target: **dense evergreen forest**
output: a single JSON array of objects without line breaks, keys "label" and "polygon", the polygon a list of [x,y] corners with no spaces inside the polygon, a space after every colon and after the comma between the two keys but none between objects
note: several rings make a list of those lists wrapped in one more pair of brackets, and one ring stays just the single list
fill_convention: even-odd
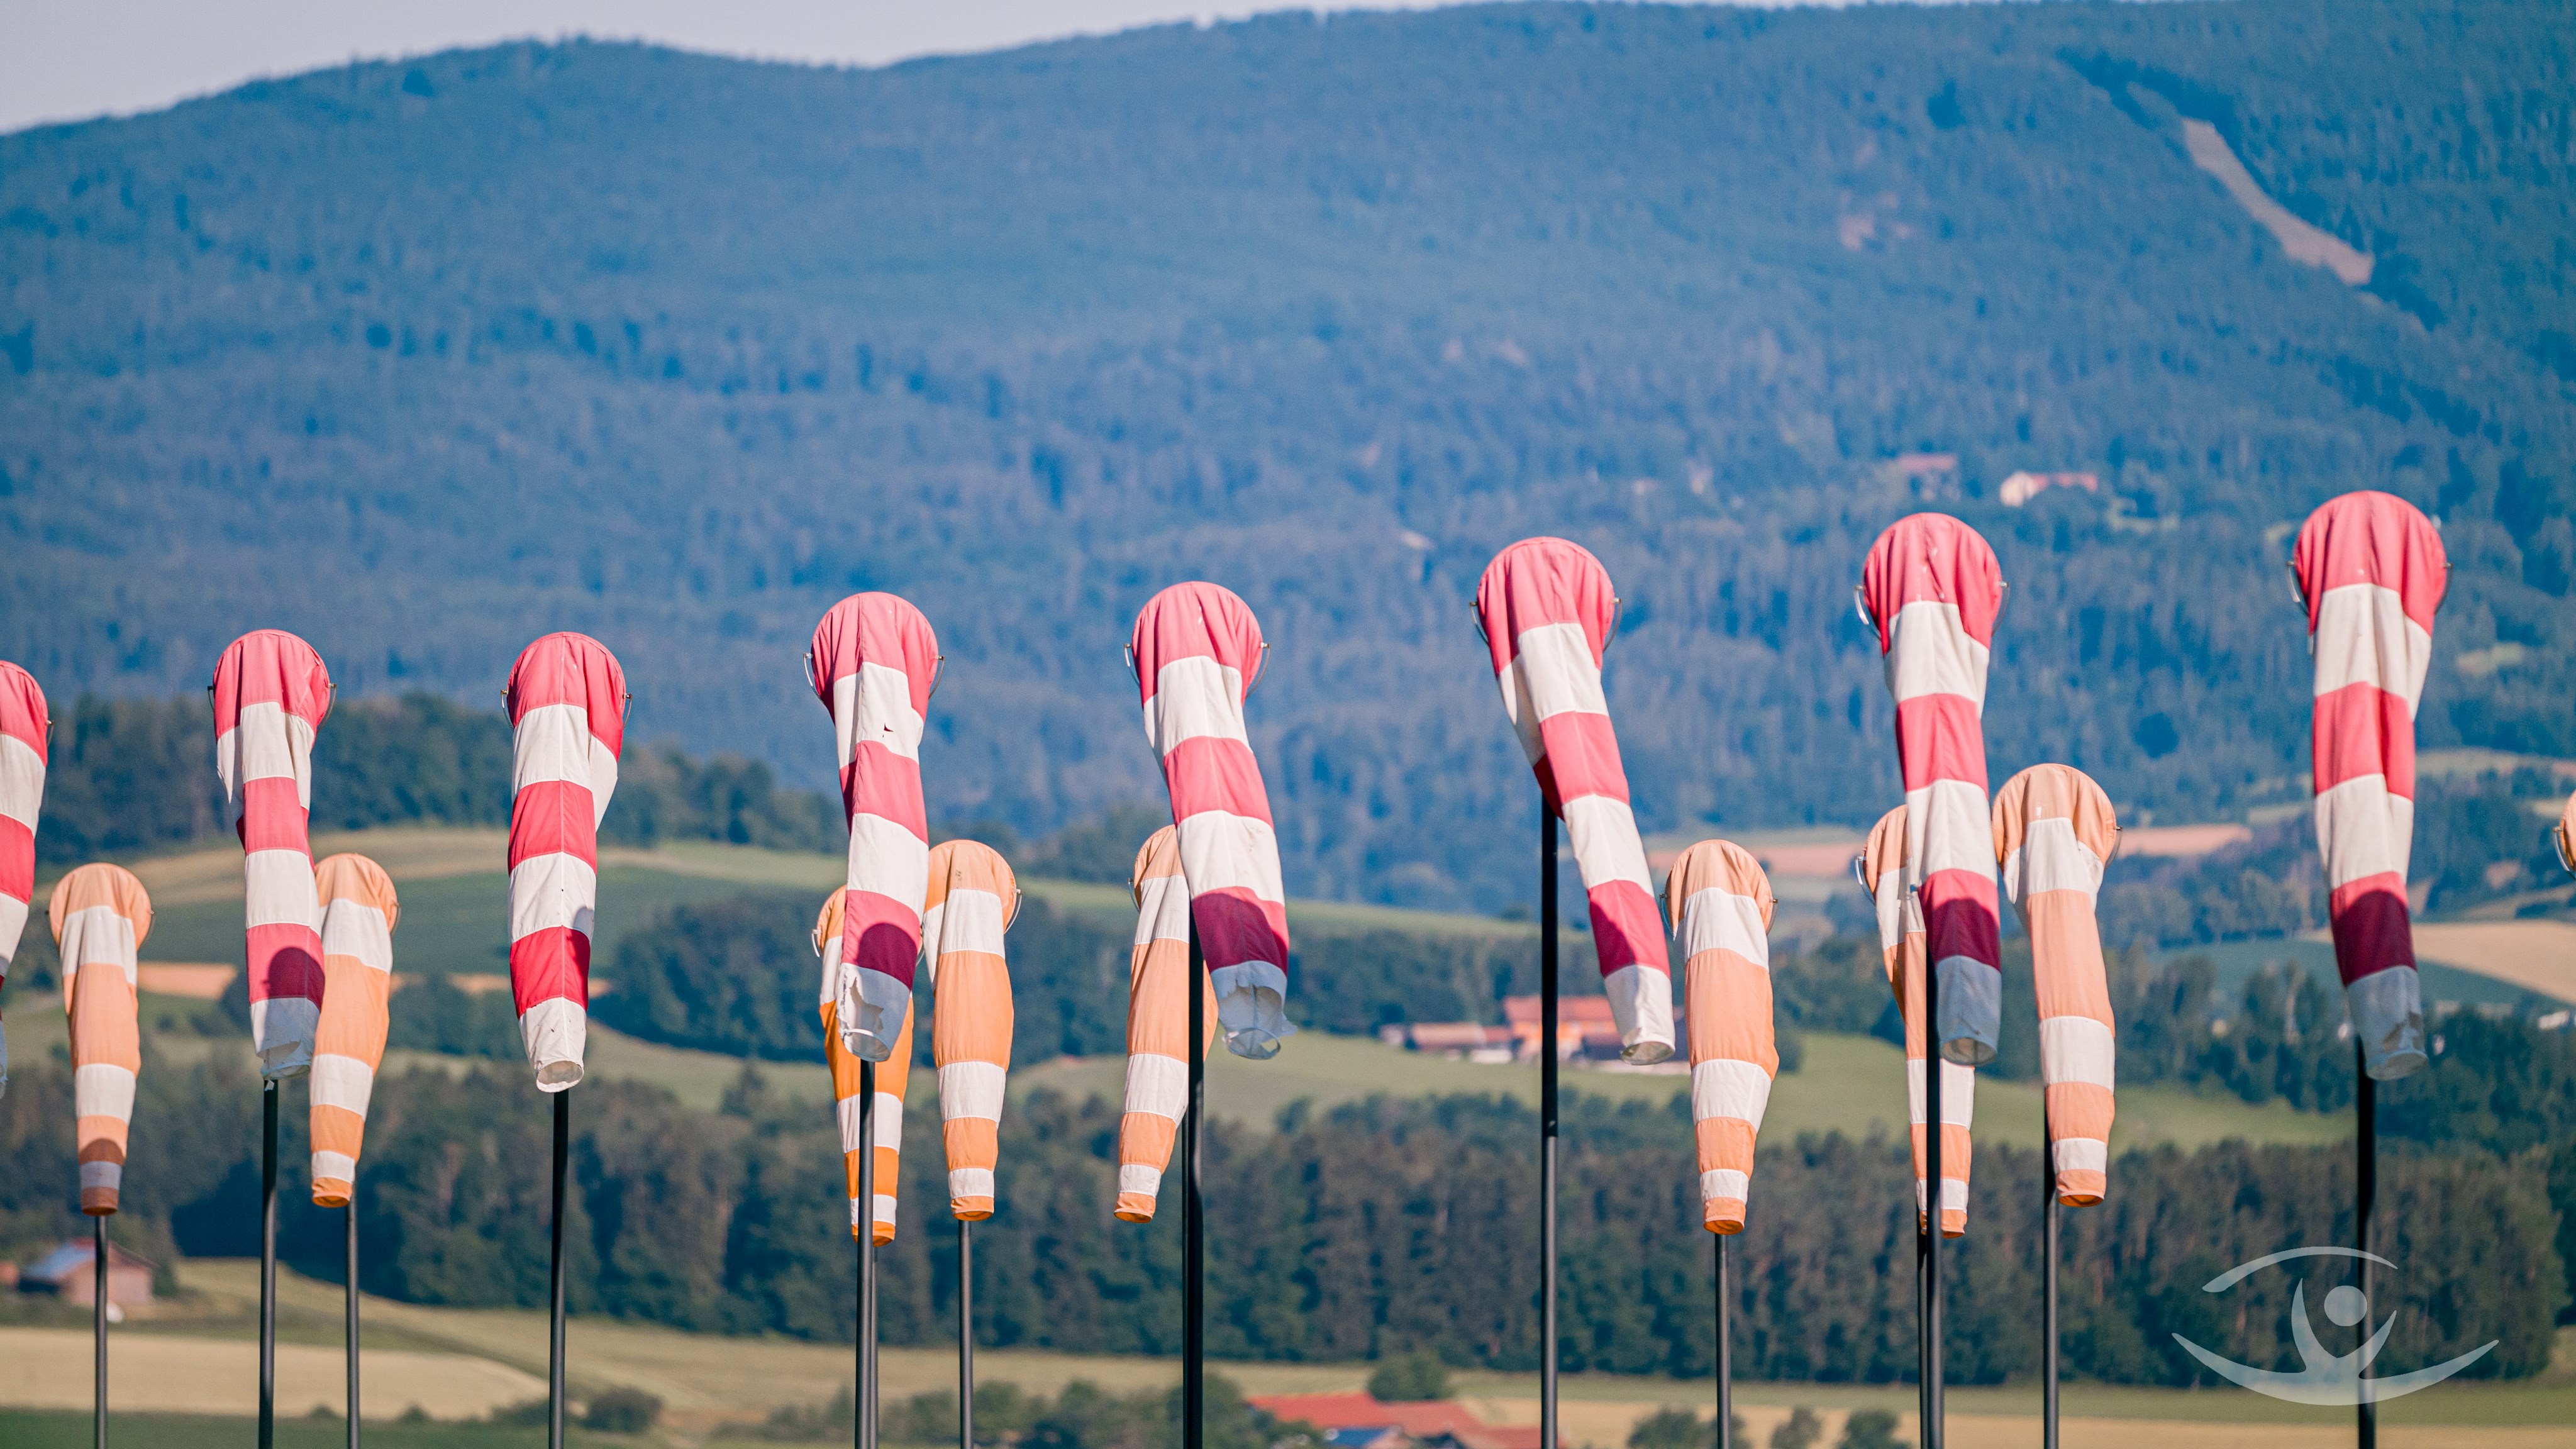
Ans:
[{"label": "dense evergreen forest", "polygon": [[[2280,566],[2285,529],[2335,491],[2387,487],[2440,514],[2456,569],[2422,718],[2423,741],[2575,756],[2576,532],[2574,10],[2563,0],[2250,0],[1779,11],[1555,4],[1256,19],[858,71],[741,63],[615,44],[517,45],[270,80],[160,113],[0,136],[0,649],[61,701],[195,691],[234,632],[277,623],[315,640],[352,703],[416,689],[486,705],[517,648],[548,627],[594,631],[630,666],[640,734],[826,786],[829,737],[797,664],[811,621],[848,589],[891,587],[923,605],[950,656],[924,756],[934,816],[1044,833],[1156,791],[1117,646],[1152,588],[1203,575],[1242,591],[1278,646],[1251,713],[1297,893],[1493,909],[1519,894],[1528,788],[1463,606],[1477,569],[1505,541],[1552,530],[1600,552],[1626,600],[1608,685],[1649,829],[1867,822],[1895,790],[1884,687],[1847,593],[1867,540],[1905,509],[1953,508],[1993,538],[2013,587],[1987,719],[1998,770],[2050,757],[2093,770],[2134,817],[2214,818],[2301,793],[2307,662]],[[2185,155],[2184,123],[2206,122],[2282,205],[2372,258],[2365,287],[2297,262]],[[2014,468],[2093,470],[2105,487],[2003,507],[1997,483]],[[1958,454],[1956,485],[1911,486],[1889,462],[1918,449]],[[724,818],[724,832],[811,831],[811,818]],[[724,816],[718,785],[671,808]]]}]

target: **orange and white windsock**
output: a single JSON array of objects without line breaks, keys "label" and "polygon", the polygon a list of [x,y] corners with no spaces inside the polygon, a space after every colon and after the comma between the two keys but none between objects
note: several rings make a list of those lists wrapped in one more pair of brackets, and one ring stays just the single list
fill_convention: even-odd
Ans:
[{"label": "orange and white windsock", "polygon": [[[1899,807],[1883,817],[1873,829],[1858,863],[1874,900],[1881,936],[1885,968],[1904,1022],[1908,1106],[1919,1225],[1925,1202],[1927,1096],[1925,1006],[1928,952],[1926,926],[1917,891],[1910,883],[1907,807]],[[1961,1236],[1965,1231],[1972,1152],[1975,1076],[1974,1069],[1945,1059],[1940,1063],[1942,1100],[1942,1162],[1941,1225],[1944,1236]]]},{"label": "orange and white windsock", "polygon": [[504,696],[514,730],[514,789],[508,853],[511,926],[510,969],[515,1004],[536,1086],[552,1094],[581,1082],[585,1068],[588,985],[595,921],[598,864],[597,831],[616,787],[628,695],[621,667],[607,647],[583,634],[564,632],[541,637],[521,652],[509,676]]},{"label": "orange and white windsock", "polygon": [[[1147,839],[1136,858],[1129,882],[1139,913],[1132,952],[1124,1104],[1117,1144],[1118,1184],[1114,1215],[1127,1222],[1148,1222],[1154,1217],[1159,1188],[1187,1102],[1190,898],[1175,827],[1164,826]],[[1202,975],[1196,988],[1202,992],[1203,1053],[1214,1041],[1219,1019],[1213,985]]]},{"label": "orange and white windsock", "polygon": [[49,905],[49,921],[60,950],[73,1070],[81,1211],[94,1217],[118,1212],[139,1065],[138,980],[137,953],[153,922],[150,897],[133,873],[111,864],[89,864],[70,872],[55,885]]},{"label": "orange and white windsock", "polygon": [[953,1217],[980,1221],[994,1215],[999,1120],[1003,1110],[1015,1015],[1003,939],[1021,901],[1014,873],[999,852],[972,840],[953,840],[932,848],[924,928],[935,996],[932,1031]]},{"label": "orange and white windsock", "polygon": [[1767,935],[1777,903],[1764,871],[1753,855],[1731,842],[1710,839],[1691,846],[1678,857],[1668,875],[1665,900],[1683,950],[1695,1136],[1706,1227],[1712,1233],[1735,1234],[1744,1228],[1756,1140],[1778,1068]]},{"label": "orange and white windsock", "polygon": [[2449,564],[2437,529],[2413,506],[2387,493],[2364,491],[2339,496],[2312,513],[2298,534],[2292,564],[2307,616],[2314,666],[2312,744],[2315,826],[2328,885],[2330,926],[2351,1022],[2363,1049],[2365,1071],[2378,1081],[2402,1078],[2425,1066],[2427,1057],[2407,891],[2415,792],[2415,719],[2430,660],[2434,618],[2447,590]]},{"label": "orange and white windsock", "polygon": [[1609,575],[1592,553],[1566,540],[1543,537],[1516,542],[1495,557],[1480,580],[1475,604],[1507,715],[1520,739],[1548,807],[1564,820],[1585,889],[1596,955],[1626,1061],[1646,1065],[1670,1058],[1675,1048],[1671,975],[1667,943],[1601,678],[1605,646],[1616,625],[1617,602]]},{"label": "orange and white windsock", "polygon": [[893,594],[870,592],[847,597],[828,611],[816,628],[808,657],[811,684],[833,717],[841,792],[849,825],[843,958],[834,991],[842,1004],[836,1018],[852,1052],[867,1061],[888,1062],[902,1055],[892,1036],[900,1028],[908,1040],[914,972],[922,947],[930,852],[918,748],[940,660],[935,635],[919,609]]},{"label": "orange and white windsock", "polygon": [[[48,761],[49,708],[34,678],[14,663],[0,661],[0,985],[4,985],[29,913],[34,877],[34,845]],[[9,1073],[5,1033],[0,1033],[0,1093],[5,1093]]]},{"label": "orange and white windsock", "polygon": [[1945,1058],[1973,1068],[1994,1058],[2000,1025],[1999,910],[1982,720],[1993,632],[2004,588],[1993,551],[1975,529],[1948,515],[1925,513],[1903,518],[1880,535],[1865,560],[1859,599],[1881,645],[1896,710],[1897,746],[1908,806],[1908,883],[1917,893],[1939,994],[1935,1040]]},{"label": "orange and white windsock", "polygon": [[2110,799],[2091,778],[2067,765],[2047,764],[2024,769],[1997,792],[1991,818],[2004,891],[2017,909],[2032,947],[2049,1144],[2058,1200],[2068,1206],[2091,1206],[2106,1195],[2109,1133],[2114,1119],[2115,1028],[2095,907],[2104,872],[2115,850],[2118,828]]},{"label": "orange and white windsock", "polygon": [[399,919],[399,902],[391,880],[376,862],[355,853],[340,853],[318,862],[315,875],[323,907],[322,941],[327,985],[310,1080],[311,1194],[315,1206],[340,1207],[350,1203],[372,1090],[388,1036],[392,964],[391,938]]},{"label": "orange and white windsock", "polygon": [[332,703],[332,684],[322,659],[303,639],[283,631],[261,629],[234,640],[219,659],[213,683],[217,767],[245,854],[246,977],[254,1047],[265,1079],[285,1079],[308,1071],[325,985],[320,936],[321,915],[307,833],[312,785],[310,749]]},{"label": "orange and white windsock", "polygon": [[879,1038],[892,1054],[875,1065],[872,1144],[862,1140],[863,1062],[851,1049],[839,1015],[844,1003],[844,912],[848,891],[836,891],[824,902],[811,938],[822,966],[819,1008],[827,1058],[834,1084],[835,1112],[843,1149],[851,1231],[855,1239],[862,1219],[862,1151],[874,1151],[873,1213],[868,1215],[873,1245],[889,1244],[896,1235],[903,1101],[908,1082],[913,1021],[909,992],[899,1030],[889,1039]]},{"label": "orange and white windsock", "polygon": [[1255,1060],[1274,1057],[1282,1041],[1297,1030],[1284,1015],[1290,945],[1275,827],[1244,719],[1244,701],[1263,667],[1264,645],[1259,623],[1242,599],[1215,583],[1193,582],[1169,586],[1147,602],[1130,638],[1146,732],[1166,778],[1192,914],[1229,1052]]}]

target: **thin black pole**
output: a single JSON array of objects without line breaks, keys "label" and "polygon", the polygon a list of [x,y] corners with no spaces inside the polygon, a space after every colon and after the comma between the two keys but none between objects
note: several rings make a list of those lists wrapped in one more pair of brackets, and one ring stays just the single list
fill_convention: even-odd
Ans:
[{"label": "thin black pole", "polygon": [[276,1080],[263,1078],[262,1231],[259,1326],[259,1391],[257,1435],[258,1449],[273,1449],[275,1430],[275,1368],[276,1198],[279,1127],[279,1084]]},{"label": "thin black pole", "polygon": [[874,1147],[875,1063],[860,1061],[860,1114],[861,1168],[854,1238],[856,1243],[856,1374],[854,1396],[854,1444],[857,1449],[874,1449],[876,1431],[874,1246],[873,1241],[875,1184]]},{"label": "thin black pole", "polygon": [[973,1281],[971,1251],[971,1222],[960,1218],[958,1224],[959,1379],[960,1383],[960,1449],[972,1449],[974,1438],[973,1415],[974,1378],[973,1347]]},{"label": "thin black pole", "polygon": [[359,1258],[359,1233],[353,1180],[350,1199],[345,1208],[345,1346],[347,1385],[347,1441],[350,1449],[358,1449],[360,1437],[360,1317],[358,1280]]},{"label": "thin black pole", "polygon": [[109,1303],[109,1249],[105,1215],[92,1217],[94,1238],[94,1449],[106,1449],[108,1442],[107,1415],[108,1371],[107,1314]]},{"label": "thin black pole", "polygon": [[565,1437],[565,1399],[566,1291],[564,1259],[569,1127],[569,1090],[553,1093],[551,1168],[552,1204],[550,1284],[550,1344],[548,1449],[562,1449]]},{"label": "thin black pole", "polygon": [[1716,1403],[1716,1449],[1733,1449],[1731,1397],[1731,1351],[1729,1330],[1730,1292],[1726,1234],[1713,1234],[1715,1249],[1715,1368],[1717,1384]]},{"label": "thin black pole", "polygon": [[2041,1161],[2043,1194],[2043,1449],[2059,1449],[2059,1266],[2061,1219],[2046,1106],[2043,1101],[2043,1129]]},{"label": "thin black pole", "polygon": [[1540,889],[1539,912],[1542,1039],[1540,1054],[1540,1134],[1541,1254],[1540,1275],[1542,1449],[1558,1449],[1558,1430],[1558,1103],[1559,941],[1557,817],[1543,790],[1540,801]]},{"label": "thin black pole", "polygon": [[1204,1436],[1204,1297],[1205,1248],[1201,1185],[1201,1151],[1205,1088],[1205,966],[1194,918],[1189,944],[1188,1037],[1188,1100],[1182,1124],[1184,1289],[1182,1441],[1185,1449],[1201,1449]]},{"label": "thin black pole", "polygon": [[[2372,1222],[2376,1193],[2375,1083],[2366,1070],[2366,1056],[2356,1041],[2357,1088],[2356,1093],[2357,1138],[2356,1245],[2364,1254],[2372,1251]],[[2357,1443],[2360,1449],[2376,1449],[2375,1404],[2365,1399],[2357,1407]],[[2372,1288],[2372,1265],[2366,1257],[2358,1262],[2365,1303]],[[2365,1336],[2371,1329],[2366,1317],[2361,1327]]]},{"label": "thin black pole", "polygon": [[1924,964],[1924,1020],[1926,1051],[1926,1208],[1923,1232],[1924,1289],[1921,1340],[1924,1416],[1919,1437],[1921,1449],[1943,1449],[1942,1295],[1941,1264],[1944,1194],[1943,1171],[1942,1045],[1938,1038],[1937,973],[1927,960]]}]

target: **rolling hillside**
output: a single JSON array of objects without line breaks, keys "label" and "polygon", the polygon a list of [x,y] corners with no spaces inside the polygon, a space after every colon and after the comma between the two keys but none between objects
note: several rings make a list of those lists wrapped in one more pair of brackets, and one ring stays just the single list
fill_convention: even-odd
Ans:
[{"label": "rolling hillside", "polygon": [[[545,628],[590,629],[627,659],[640,730],[827,781],[826,735],[797,666],[811,621],[849,589],[896,588],[924,606],[950,657],[925,756],[934,815],[1044,830],[1155,790],[1118,651],[1134,607],[1159,584],[1203,574],[1245,594],[1278,648],[1252,713],[1298,894],[1490,910],[1520,894],[1529,792],[1461,605],[1499,544],[1549,530],[1596,548],[1626,597],[1608,686],[1648,828],[1866,823],[1894,789],[1883,686],[1846,599],[1860,550],[1895,515],[1931,502],[1993,537],[2013,587],[1987,719],[1998,768],[2064,758],[2164,819],[2210,819],[2297,797],[2305,734],[2302,641],[2279,578],[2282,530],[2335,491],[2385,486],[2441,514],[2456,570],[2423,717],[2424,742],[2575,756],[2576,524],[2569,5],[2251,0],[1782,11],[1536,4],[1174,28],[862,72],[761,65],[615,45],[511,46],[267,81],[157,114],[0,136],[0,651],[69,697],[193,691],[231,633],[281,623],[315,639],[351,696],[420,688],[485,702],[517,647]],[[2299,260],[2204,167],[2214,137],[2269,200],[2371,267],[2362,286]],[[2003,507],[1995,489],[2013,469],[2094,471],[2104,487]],[[1893,468],[1909,452],[1956,453],[1956,483]]]}]

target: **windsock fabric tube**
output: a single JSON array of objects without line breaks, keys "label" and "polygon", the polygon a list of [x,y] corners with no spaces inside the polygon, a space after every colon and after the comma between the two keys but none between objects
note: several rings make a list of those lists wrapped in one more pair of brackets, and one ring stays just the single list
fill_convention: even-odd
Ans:
[{"label": "windsock fabric tube", "polygon": [[[1187,1104],[1190,899],[1175,828],[1166,825],[1149,837],[1136,857],[1130,880],[1139,915],[1132,951],[1123,1114],[1117,1141],[1118,1181],[1114,1215],[1125,1222],[1148,1222],[1154,1217],[1159,1189]],[[1216,1040],[1218,1013],[1213,987],[1203,973],[1196,986],[1204,995],[1202,1052]]]},{"label": "windsock fabric tube", "polygon": [[621,667],[608,649],[584,634],[551,633],[527,646],[514,664],[504,693],[514,732],[514,788],[508,852],[511,930],[510,969],[515,1004],[530,1065],[540,1091],[561,1092],[581,1082],[585,1068],[588,985],[597,899],[597,831],[617,784],[628,694]]},{"label": "windsock fabric tube", "polygon": [[1014,1006],[1003,941],[1020,905],[1020,895],[1013,872],[1000,853],[972,840],[953,840],[931,849],[924,928],[934,987],[933,1043],[952,1216],[965,1222],[989,1219],[994,1213],[999,1121],[1003,1110],[1014,1024]]},{"label": "windsock fabric tube", "polygon": [[1666,880],[1666,907],[1675,923],[1684,958],[1692,1107],[1706,1229],[1730,1235],[1744,1229],[1756,1140],[1778,1068],[1767,935],[1777,903],[1764,871],[1753,855],[1730,842],[1713,840],[1696,843],[1678,856]]},{"label": "windsock fabric tube", "polygon": [[1896,709],[1896,736],[1907,804],[1909,883],[1918,892],[1931,967],[1939,975],[1937,1039],[1942,1057],[1972,1068],[1994,1057],[2000,1023],[1999,918],[1982,717],[1994,628],[2004,589],[1993,551],[1975,530],[1947,515],[1924,513],[1902,519],[1881,534],[1866,558],[1859,594],[1864,613],[1877,632]]},{"label": "windsock fabric tube", "polygon": [[2109,1137],[2114,1118],[2115,1028],[2095,907],[2103,874],[2115,850],[2118,828],[2110,799],[2090,777],[2066,765],[2046,764],[2023,770],[1997,792],[1993,809],[1994,839],[2005,893],[2015,906],[2031,942],[2051,1161],[2058,1200],[2066,1206],[2092,1206],[2106,1195]]},{"label": "windsock fabric tube", "polygon": [[875,1065],[872,1143],[862,1140],[863,1060],[850,1049],[851,1034],[841,1028],[839,1013],[848,999],[841,990],[846,978],[843,963],[845,891],[835,891],[824,903],[811,938],[822,966],[819,1008],[827,1058],[834,1086],[835,1114],[842,1145],[852,1234],[855,1239],[863,1219],[862,1190],[863,1150],[875,1152],[873,1212],[866,1213],[873,1245],[892,1243],[896,1234],[903,1105],[911,1060],[912,1014],[909,992],[899,1030],[887,1041],[891,1054]]},{"label": "windsock fabric tube", "polygon": [[148,894],[134,875],[120,866],[90,863],[69,873],[56,884],[49,903],[49,921],[60,951],[74,1080],[75,1126],[81,1207],[88,1216],[107,1216],[118,1212],[139,1068],[138,949],[151,928],[153,913]]},{"label": "windsock fabric tube", "polygon": [[866,1061],[887,1062],[901,1055],[893,1036],[899,1030],[908,1038],[914,973],[922,948],[922,919],[928,888],[928,832],[919,757],[927,704],[935,684],[939,658],[935,635],[920,610],[895,595],[872,591],[847,597],[828,611],[815,630],[808,659],[812,686],[831,714],[849,834],[841,978],[830,987],[842,1004],[836,1018],[852,1052]]},{"label": "windsock fabric tube", "polygon": [[1667,943],[1602,681],[1603,652],[1616,624],[1616,598],[1607,571],[1589,551],[1562,539],[1543,537],[1515,543],[1496,556],[1481,577],[1475,604],[1507,715],[1518,735],[1548,807],[1564,820],[1585,889],[1596,954],[1626,1062],[1646,1065],[1670,1058],[1675,1048],[1671,974]]},{"label": "windsock fabric tube", "polygon": [[[34,845],[48,763],[49,707],[33,676],[15,664],[0,660],[0,987],[4,985],[30,911],[34,879]],[[0,1093],[5,1093],[9,1073],[5,1033],[0,1031]]]},{"label": "windsock fabric tube", "polygon": [[[1924,1021],[1927,973],[1927,932],[1917,890],[1909,885],[1907,808],[1900,807],[1884,816],[1872,830],[1859,864],[1876,908],[1886,971],[1904,1022],[1908,1108],[1919,1225],[1927,1198],[1924,1179],[1927,1166],[1927,1034]],[[1942,1105],[1941,1231],[1945,1237],[1963,1236],[1966,1227],[1976,1075],[1972,1068],[1945,1059],[1940,1062]]]},{"label": "windsock fabric tube", "polygon": [[381,867],[365,856],[342,852],[320,861],[316,868],[317,887],[323,904],[323,960],[328,985],[320,1018],[310,1083],[311,1197],[317,1207],[342,1207],[351,1201],[372,1090],[388,1036],[393,934],[399,923],[399,903],[393,883]]},{"label": "windsock fabric tube", "polygon": [[2298,534],[2292,564],[2307,617],[2314,666],[2312,756],[2315,827],[2328,886],[2331,933],[2351,1019],[2370,1078],[2393,1081],[2419,1070],[2428,1062],[2407,892],[2415,793],[2415,719],[2430,661],[2434,618],[2447,590],[2449,564],[2437,529],[2413,506],[2387,493],[2364,491],[2339,496],[2312,513]]},{"label": "windsock fabric tube", "polygon": [[246,977],[254,1047],[264,1079],[279,1080],[308,1071],[325,984],[320,937],[321,916],[308,837],[312,743],[331,706],[331,681],[321,658],[304,640],[284,631],[262,630],[243,635],[223,651],[213,681],[216,764],[245,854]]},{"label": "windsock fabric tube", "polygon": [[1276,832],[1243,714],[1244,701],[1262,666],[1263,640],[1258,621],[1239,596],[1210,582],[1171,585],[1150,599],[1137,618],[1131,641],[1146,733],[1166,779],[1190,904],[1217,1004],[1217,1019],[1230,1053],[1267,1060],[1296,1029],[1285,1016],[1289,938]]}]

